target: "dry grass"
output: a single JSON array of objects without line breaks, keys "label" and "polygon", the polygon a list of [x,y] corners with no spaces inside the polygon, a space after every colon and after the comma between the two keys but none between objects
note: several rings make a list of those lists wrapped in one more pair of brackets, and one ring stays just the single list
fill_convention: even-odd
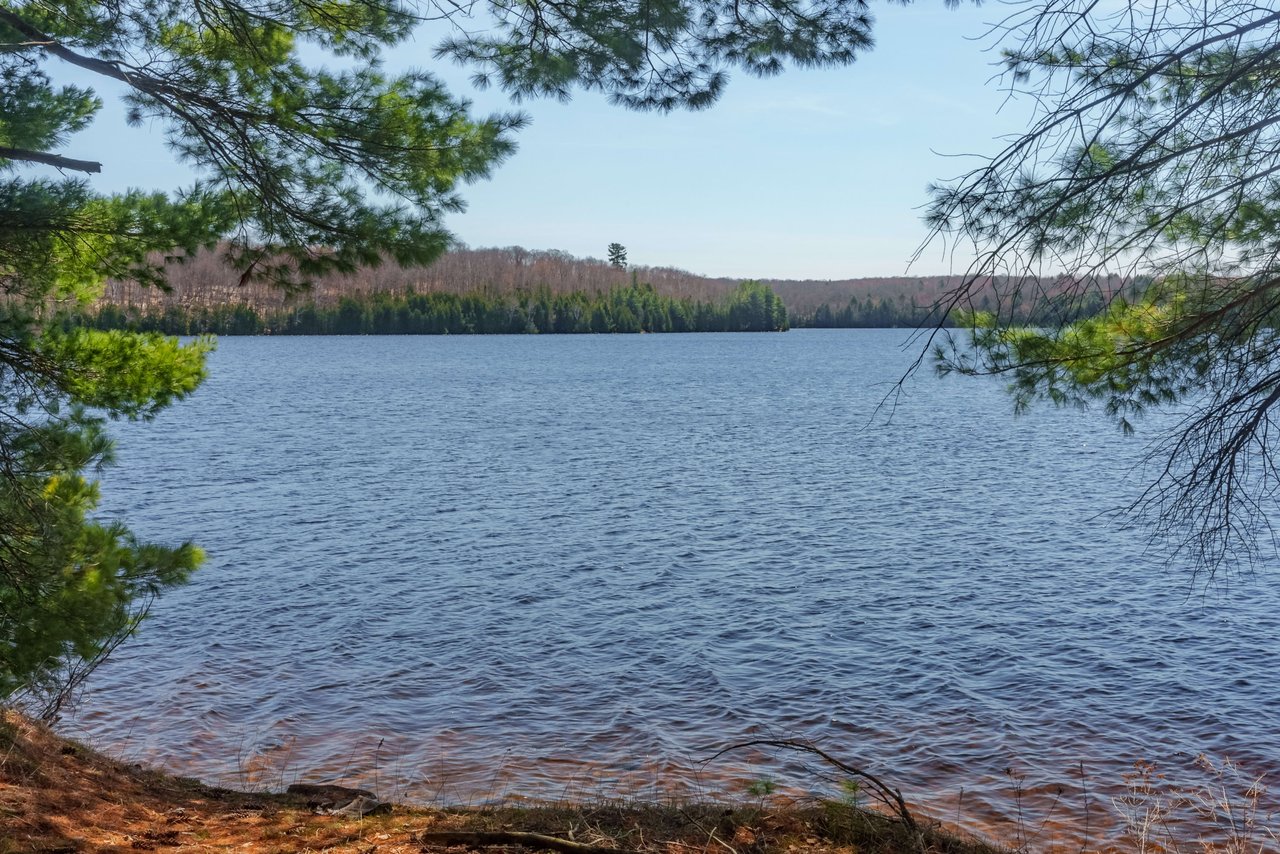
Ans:
[{"label": "dry grass", "polygon": [[1196,761],[1193,772],[1171,779],[1149,762],[1135,762],[1134,771],[1126,776],[1126,793],[1114,799],[1113,805],[1124,822],[1131,849],[1139,854],[1156,854],[1263,854],[1280,851],[1280,820],[1269,805],[1268,790],[1263,777],[1247,775],[1230,760],[1215,762],[1202,754]]},{"label": "dry grass", "polygon": [[[0,716],[0,854],[50,854],[54,852],[242,852],[364,854],[463,854],[464,848],[429,847],[417,840],[427,830],[516,830],[549,834],[587,844],[653,854],[867,854],[922,851],[940,854],[995,854],[995,849],[925,827],[919,834],[908,833],[901,822],[839,804],[792,807],[659,803],[597,802],[457,810],[398,808],[390,815],[359,819],[312,814],[300,800],[286,795],[238,792],[116,761],[58,736],[44,727],[11,713]],[[516,854],[518,848],[503,846],[487,849],[499,854]]]}]

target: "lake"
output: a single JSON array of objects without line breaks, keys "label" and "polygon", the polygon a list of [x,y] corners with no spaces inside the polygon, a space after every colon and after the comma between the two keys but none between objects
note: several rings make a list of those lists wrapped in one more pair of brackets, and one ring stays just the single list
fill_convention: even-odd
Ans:
[{"label": "lake", "polygon": [[744,751],[703,765],[719,747],[763,735],[807,738],[889,780],[926,811],[1001,836],[1020,809],[1047,838],[1078,831],[1087,804],[1096,835],[1136,759],[1177,771],[1202,752],[1258,773],[1280,768],[1280,582],[1268,571],[1207,592],[1104,511],[1137,494],[1144,435],[1126,438],[1099,413],[1040,408],[1017,419],[999,382],[916,374],[891,412],[878,406],[920,351],[903,330],[804,330],[781,334],[222,339],[205,387],[149,425],[118,424],[119,466],[106,474],[103,509],[152,539],[193,538],[210,556],[191,584],[159,600],[142,632],[94,675],[79,714],[62,727],[116,753],[224,784],[282,786],[299,779],[373,785],[385,796],[449,804],[517,798],[746,793],[753,781],[768,780],[792,796],[834,790],[797,762]]}]

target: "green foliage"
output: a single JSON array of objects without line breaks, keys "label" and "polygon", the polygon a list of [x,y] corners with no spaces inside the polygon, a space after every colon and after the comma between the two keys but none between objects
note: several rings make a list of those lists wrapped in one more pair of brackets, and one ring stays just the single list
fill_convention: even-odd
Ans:
[{"label": "green foliage", "polygon": [[95,195],[82,180],[0,179],[0,270],[5,294],[37,304],[45,300],[86,301],[94,297],[104,276],[133,279],[155,285],[163,280],[154,256],[160,252],[191,251],[209,243],[214,234],[232,226],[232,211],[221,197],[198,192],[183,194],[175,202],[160,194],[131,193],[111,196]]},{"label": "green foliage", "polygon": [[[200,552],[188,543],[171,548],[140,542],[120,524],[96,521],[97,483],[83,474],[111,462],[111,445],[102,431],[102,416],[145,419],[194,390],[204,375],[205,342],[184,345],[162,336],[61,328],[48,323],[55,306],[89,302],[107,275],[130,275],[142,281],[159,281],[152,253],[198,248],[204,236],[231,222],[219,201],[194,192],[173,201],[160,194],[94,195],[83,182],[11,179],[0,180],[0,409],[7,416],[0,425],[0,701],[23,696],[38,711],[54,714],[91,665],[134,629],[153,596],[184,578],[200,561]],[[6,142],[32,145],[55,139],[63,129],[76,129],[93,106],[92,99],[61,92],[48,101],[28,99],[24,111],[31,124],[19,126],[22,105],[0,121]],[[29,80],[5,93],[14,101],[32,93]],[[55,126],[58,114],[67,119],[65,128]]]},{"label": "green foliage", "polygon": [[1023,411],[1036,399],[1045,399],[1059,405],[1085,406],[1092,401],[1103,401],[1107,414],[1116,417],[1127,434],[1133,432],[1132,417],[1143,413],[1149,407],[1174,403],[1190,392],[1211,367],[1209,360],[1200,360],[1190,375],[1166,371],[1166,360],[1155,357],[1149,345],[1166,337],[1183,316],[1181,308],[1185,301],[1182,297],[1160,304],[1145,300],[1134,305],[1119,299],[1098,315],[1056,328],[1012,327],[1003,325],[989,312],[957,313],[956,322],[970,331],[970,350],[952,357],[941,346],[934,352],[938,373],[993,371],[1009,377],[1017,411]]},{"label": "green foliage", "polygon": [[[138,194],[96,200],[79,182],[19,182],[10,192],[26,191],[25,205],[4,204],[14,218],[37,223],[27,208],[43,206],[55,216],[38,236],[99,234],[134,250],[111,274],[160,282],[152,252],[190,251],[229,234],[228,255],[247,276],[295,287],[326,271],[349,271],[389,259],[404,264],[432,261],[450,242],[441,216],[462,206],[454,190],[459,182],[482,177],[513,148],[507,134],[524,123],[520,116],[495,116],[477,120],[431,76],[418,71],[391,77],[379,70],[378,51],[405,38],[415,19],[409,10],[350,4],[275,3],[260,11],[238,5],[66,3],[54,15],[41,3],[23,3],[0,10],[0,39],[8,43],[53,42],[57,47],[0,54],[6,118],[0,121],[0,158],[46,162],[36,155],[82,127],[101,104],[87,89],[55,88],[38,59],[46,54],[128,84],[131,120],[164,122],[173,151],[202,170],[202,181],[171,200]],[[300,57],[308,43],[355,57],[353,67],[338,71],[311,69]],[[143,54],[150,60],[134,66],[125,57]]]},{"label": "green foliage", "polygon": [[606,93],[615,102],[634,109],[706,108],[716,100],[728,80],[726,68],[739,67],[756,76],[776,75],[788,62],[801,68],[847,64],[870,45],[871,15],[860,0],[734,0],[644,0],[624,0],[620,2],[530,6],[493,2],[488,8],[498,25],[445,41],[436,53],[479,68],[475,80],[481,85],[496,84],[516,97],[549,96],[566,99],[575,86]]},{"label": "green foliage", "polygon": [[[185,579],[200,561],[200,552],[188,543],[171,548],[140,542],[121,525],[93,519],[98,497],[97,483],[83,474],[111,462],[111,444],[103,432],[103,416],[145,419],[194,390],[204,375],[205,341],[184,344],[159,335],[62,328],[48,323],[49,304],[89,299],[106,271],[141,262],[150,237],[131,242],[111,232],[79,235],[74,241],[54,228],[42,233],[7,218],[0,226],[7,239],[0,246],[0,282],[6,297],[0,304],[0,436],[0,701],[23,695],[38,712],[54,713],[93,663],[133,630],[155,594]],[[113,222],[127,206],[113,199],[91,199],[80,185],[10,182],[2,187],[29,204],[18,209],[46,208],[55,217],[100,224]]]},{"label": "green foliage", "polygon": [[122,524],[94,519],[98,498],[98,484],[83,474],[111,462],[112,452],[99,411],[115,417],[150,418],[163,406],[190,393],[203,376],[204,343],[181,344],[163,336],[44,328],[8,308],[0,310],[0,407],[9,417],[0,422],[0,611],[0,700],[23,696],[37,711],[53,714],[90,667],[135,628],[155,594],[185,579],[201,560],[201,552],[189,543],[168,547],[138,541]]},{"label": "green foliage", "polygon": [[728,331],[747,331],[780,330],[789,328],[786,308],[780,298],[767,286],[759,282],[750,280],[740,284],[736,290],[730,295],[727,302],[728,318]]},{"label": "green foliage", "polygon": [[0,486],[0,554],[0,615],[0,698],[23,692],[47,709],[56,711],[81,662],[92,662],[135,628],[151,599],[164,588],[183,581],[201,560],[201,552],[189,543],[171,548],[140,542],[119,523],[100,523],[89,517],[98,502],[98,486],[79,473],[109,459],[110,446],[97,423],[79,411],[28,430],[0,427],[0,439],[11,453]]},{"label": "green foliage", "polygon": [[608,259],[609,264],[618,269],[625,270],[627,266],[627,253],[626,249],[622,244],[614,242],[610,244],[607,249]]},{"label": "green foliage", "polygon": [[212,347],[208,342],[200,341],[185,345],[172,338],[157,334],[133,334],[117,331],[77,330],[63,331],[55,327],[45,331],[34,348],[38,357],[58,366],[60,389],[71,399],[80,404],[105,410],[114,417],[150,418],[169,404],[190,394],[205,377],[204,355]]},{"label": "green foliage", "polygon": [[917,305],[913,299],[909,302],[905,297],[900,300],[869,298],[862,300],[852,296],[846,305],[836,310],[830,304],[822,304],[811,314],[793,318],[793,325],[800,328],[914,328],[924,322],[928,315],[928,309]]}]

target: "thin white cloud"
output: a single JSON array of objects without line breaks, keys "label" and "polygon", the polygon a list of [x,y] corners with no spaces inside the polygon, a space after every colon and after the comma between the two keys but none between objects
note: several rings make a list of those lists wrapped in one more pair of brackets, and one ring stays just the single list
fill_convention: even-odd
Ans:
[{"label": "thin white cloud", "polygon": [[786,98],[772,98],[744,103],[739,109],[744,113],[752,114],[769,113],[797,113],[845,119],[850,116],[849,111],[835,98],[829,95],[817,93],[812,93]]}]

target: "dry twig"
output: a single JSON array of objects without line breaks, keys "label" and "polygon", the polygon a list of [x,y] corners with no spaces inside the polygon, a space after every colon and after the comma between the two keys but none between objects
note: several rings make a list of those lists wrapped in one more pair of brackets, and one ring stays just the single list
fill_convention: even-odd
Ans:
[{"label": "dry twig", "polygon": [[425,844],[440,845],[464,845],[478,848],[508,845],[518,845],[532,849],[548,849],[569,854],[633,854],[622,849],[603,847],[576,842],[538,833],[513,831],[428,831],[420,834],[419,841]]}]

